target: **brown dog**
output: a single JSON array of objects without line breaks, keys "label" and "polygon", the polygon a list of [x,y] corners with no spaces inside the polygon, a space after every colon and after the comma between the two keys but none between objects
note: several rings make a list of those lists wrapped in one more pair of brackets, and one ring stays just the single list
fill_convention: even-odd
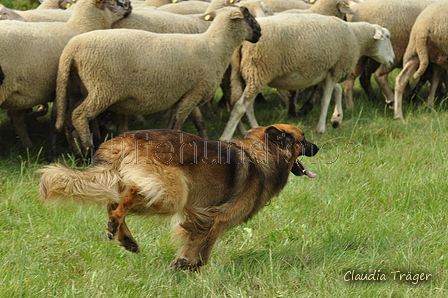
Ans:
[{"label": "brown dog", "polygon": [[299,176],[304,175],[313,178],[317,175],[308,171],[298,159],[299,155],[314,156],[319,149],[316,145],[305,140],[304,133],[295,126],[279,124],[267,127],[258,127],[250,130],[245,138],[228,142],[209,141],[194,135],[174,130],[150,130],[136,131],[123,134],[102,144],[95,155],[92,165],[85,169],[74,169],[59,165],[48,166],[38,171],[43,173],[40,185],[40,193],[47,202],[58,199],[65,200],[72,199],[79,203],[95,203],[107,205],[109,217],[107,232],[109,239],[117,238],[123,247],[132,252],[139,252],[139,246],[131,234],[125,222],[125,214],[132,213],[150,215],[156,214],[173,216],[177,223],[174,228],[177,235],[183,239],[184,243],[170,267],[184,269],[197,269],[208,261],[212,248],[218,237],[225,231],[247,221],[261,209],[270,199],[281,191],[287,182],[289,172]]}]

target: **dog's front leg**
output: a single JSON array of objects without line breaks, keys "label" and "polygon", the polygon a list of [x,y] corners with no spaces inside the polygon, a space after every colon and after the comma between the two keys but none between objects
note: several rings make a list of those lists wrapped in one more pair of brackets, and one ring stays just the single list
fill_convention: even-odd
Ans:
[{"label": "dog's front leg", "polygon": [[139,202],[136,195],[135,197],[136,190],[134,188],[130,188],[119,204],[112,204],[108,205],[108,211],[109,217],[108,228],[106,229],[107,235],[110,240],[114,239],[116,235],[120,244],[127,250],[134,252],[139,252],[139,247],[136,241],[133,237],[125,222],[125,216],[128,211]]},{"label": "dog's front leg", "polygon": [[170,268],[174,269],[191,270],[196,271],[200,267],[208,262],[213,247],[220,235],[223,229],[224,224],[215,222],[209,231],[205,233],[186,232],[187,236],[186,241],[178,253],[176,259],[171,263]]}]

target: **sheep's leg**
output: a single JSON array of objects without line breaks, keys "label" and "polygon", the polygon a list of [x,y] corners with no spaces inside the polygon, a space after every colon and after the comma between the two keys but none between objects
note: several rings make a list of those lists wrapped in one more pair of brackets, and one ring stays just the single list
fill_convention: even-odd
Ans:
[{"label": "sheep's leg", "polygon": [[[188,116],[193,112],[193,115],[199,116],[202,120],[202,115],[197,105],[201,102],[201,98],[198,100],[194,99],[198,97],[191,94],[186,96],[180,101],[176,105],[172,110],[171,118],[168,127],[169,129],[180,130]],[[199,133],[205,134],[205,125],[199,129]]]},{"label": "sheep's leg", "polygon": [[208,139],[205,123],[203,119],[202,114],[199,108],[200,107],[195,107],[191,112],[190,116],[200,136],[206,139]]},{"label": "sheep's leg", "polygon": [[249,124],[251,127],[252,128],[259,126],[254,113],[254,102],[250,102],[246,110],[246,115],[248,118]]},{"label": "sheep's leg", "polygon": [[31,148],[33,146],[32,141],[31,141],[27,132],[27,126],[26,128],[25,118],[26,110],[9,110],[9,114],[14,127],[16,131],[23,146],[27,148]]},{"label": "sheep's leg", "polygon": [[261,90],[256,90],[256,92],[251,92],[250,95],[247,91],[247,85],[241,97],[235,104],[231,112],[231,114],[225,128],[223,133],[220,138],[221,141],[227,141],[231,139],[234,133],[239,122],[246,111],[250,103],[254,101],[256,96]]},{"label": "sheep's leg", "polygon": [[325,128],[326,118],[328,110],[329,105],[333,91],[337,82],[332,78],[330,74],[327,74],[327,76],[324,82],[323,94],[321,104],[321,109],[320,116],[317,127],[316,131],[319,133],[323,133],[325,132]]},{"label": "sheep's leg", "polygon": [[434,67],[430,85],[430,89],[427,101],[428,106],[432,108],[434,105],[434,100],[436,92],[440,82],[441,76],[444,71],[444,68],[439,65],[434,65]]},{"label": "sheep's leg", "polygon": [[334,112],[332,116],[331,121],[333,128],[337,128],[342,122],[343,117],[342,102],[342,88],[339,84],[335,84],[335,89],[334,87],[333,94],[335,99],[335,103]]},{"label": "sheep's leg", "polygon": [[356,79],[361,73],[363,69],[365,66],[367,57],[363,56],[363,57],[359,59],[353,71],[348,78],[344,83],[345,103],[346,107],[348,110],[352,110],[354,106],[353,99],[353,89],[354,83]]},{"label": "sheep's leg", "polygon": [[290,91],[282,89],[276,89],[277,93],[278,93],[285,104],[285,105],[287,108],[290,102],[290,98],[289,93]]},{"label": "sheep's leg", "polygon": [[245,136],[247,133],[247,131],[242,120],[241,119],[238,123],[238,130],[242,136]]},{"label": "sheep's leg", "polygon": [[127,250],[134,252],[139,252],[139,248],[137,243],[131,234],[125,222],[125,216],[130,209],[140,202],[139,201],[136,194],[137,190],[135,188],[131,187],[126,193],[118,205],[108,205],[109,220],[108,224],[108,228],[106,229],[107,235],[110,240],[114,239],[116,235],[121,245]]},{"label": "sheep's leg", "polygon": [[299,91],[300,90],[292,90],[287,93],[288,98],[287,109],[287,116],[289,119],[293,119],[297,118],[296,105],[296,99],[298,95]]},{"label": "sheep's leg", "polygon": [[414,57],[406,63],[400,73],[396,76],[395,83],[394,109],[394,119],[399,119],[404,120],[402,109],[402,99],[404,91],[411,77],[416,70],[419,65],[419,61],[418,57]]},{"label": "sheep's leg", "polygon": [[374,73],[374,77],[379,87],[385,98],[386,103],[390,106],[391,106],[394,101],[394,93],[390,87],[388,81],[388,74],[390,71],[390,69],[386,69],[382,64]]},{"label": "sheep's leg", "polygon": [[46,161],[51,162],[53,162],[56,151],[56,147],[57,133],[55,128],[56,118],[56,114],[55,109],[53,104],[53,107],[51,111],[49,134],[49,136],[47,144],[46,157]]},{"label": "sheep's leg", "polygon": [[95,147],[92,141],[90,136],[89,121],[93,119],[106,109],[116,101],[109,98],[104,97],[100,95],[100,91],[91,91],[86,99],[77,107],[73,110],[72,117],[72,123],[76,130],[78,134],[81,141],[81,145],[86,149]]}]

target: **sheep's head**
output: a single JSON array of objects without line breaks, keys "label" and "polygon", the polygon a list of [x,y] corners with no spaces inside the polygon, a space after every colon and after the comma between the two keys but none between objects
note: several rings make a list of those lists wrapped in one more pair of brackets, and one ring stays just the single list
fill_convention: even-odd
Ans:
[{"label": "sheep's head", "polygon": [[257,0],[243,0],[234,5],[241,7],[239,6],[244,6],[248,8],[249,12],[256,18],[269,16],[274,14],[270,9],[264,2]]},{"label": "sheep's head", "polygon": [[373,53],[371,57],[382,64],[389,68],[393,63],[395,57],[390,39],[390,34],[389,30],[376,24],[371,25],[374,29],[374,33],[373,38],[376,44],[376,49],[375,53]]},{"label": "sheep's head", "polygon": [[[251,41],[249,42],[256,43],[260,39],[261,35],[261,28],[259,24],[249,11],[247,7],[243,6],[239,6],[239,8],[242,14],[242,16],[245,20],[251,29],[252,31],[252,36],[246,40]],[[235,14],[234,16],[235,18],[240,17],[240,14]]]},{"label": "sheep's head", "polygon": [[67,9],[73,5],[76,4],[77,0],[63,0],[59,2],[59,8],[61,9],[65,9],[63,10]]},{"label": "sheep's head", "polygon": [[132,8],[130,0],[96,0],[97,7],[104,10],[106,8],[114,14],[117,15],[118,19],[128,16],[131,12]]},{"label": "sheep's head", "polygon": [[230,10],[230,20],[239,20],[244,19],[250,29],[251,33],[249,33],[250,37],[246,37],[246,40],[254,43],[258,42],[258,41],[261,36],[261,28],[259,24],[249,11],[245,6],[232,6],[215,11],[213,11],[203,16],[203,19],[207,21],[213,21],[217,15],[217,12],[222,11],[225,9]]},{"label": "sheep's head", "polygon": [[17,13],[10,9],[9,9],[4,6],[0,4],[0,20],[17,20],[26,22],[27,20],[21,16]]}]

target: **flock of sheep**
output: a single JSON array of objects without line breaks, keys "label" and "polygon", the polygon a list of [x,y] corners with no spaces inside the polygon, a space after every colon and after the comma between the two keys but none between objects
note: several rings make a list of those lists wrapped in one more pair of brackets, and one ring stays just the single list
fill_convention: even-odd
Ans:
[{"label": "flock of sheep", "polygon": [[[441,78],[448,87],[446,72],[448,65],[448,23],[444,20],[448,12],[448,0],[232,0],[192,1],[168,0],[45,0],[36,10],[18,11],[0,6],[0,31],[0,108],[7,110],[21,142],[28,148],[33,144],[27,133],[25,121],[31,107],[41,106],[35,113],[45,113],[49,102],[53,102],[52,127],[65,131],[72,150],[81,155],[80,149],[92,148],[91,130],[99,138],[95,123],[98,116],[106,110],[116,115],[145,115],[169,110],[170,118],[168,128],[181,129],[186,118],[191,115],[200,135],[207,137],[199,106],[209,102],[218,88],[222,87],[223,97],[232,112],[220,140],[230,140],[237,128],[244,134],[241,118],[245,113],[251,127],[258,126],[254,110],[254,100],[265,86],[275,87],[291,107],[294,99],[286,92],[311,88],[321,92],[321,111],[316,132],[325,133],[326,116],[331,97],[335,97],[335,107],[331,120],[333,127],[340,126],[343,116],[341,82],[344,82],[345,109],[353,109],[353,84],[358,75],[365,92],[371,91],[370,78],[372,73],[386,100],[394,109],[394,118],[403,119],[402,100],[404,90],[412,76],[431,83],[428,105],[432,105]],[[394,92],[389,85],[388,74],[396,68],[402,69],[396,79]],[[128,129],[124,117],[117,117],[120,133]]]}]

